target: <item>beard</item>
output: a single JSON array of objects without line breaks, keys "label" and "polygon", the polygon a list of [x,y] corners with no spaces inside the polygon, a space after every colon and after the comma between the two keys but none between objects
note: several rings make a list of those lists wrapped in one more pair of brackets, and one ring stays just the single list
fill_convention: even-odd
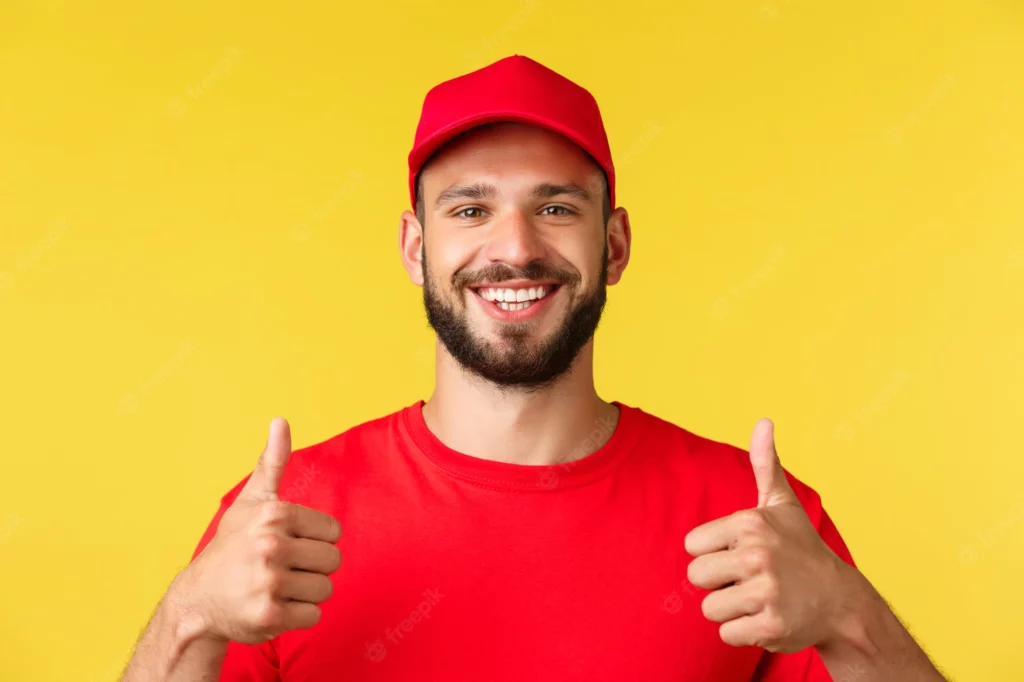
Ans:
[{"label": "beard", "polygon": [[[552,386],[557,379],[569,371],[580,351],[596,332],[606,300],[608,254],[607,243],[601,258],[600,275],[592,291],[578,292],[580,277],[577,273],[554,269],[538,261],[532,262],[519,271],[499,262],[473,273],[458,272],[452,277],[451,290],[459,304],[454,305],[447,302],[434,284],[427,265],[425,251],[421,252],[424,274],[423,293],[428,322],[450,355],[466,370],[501,388],[529,392],[536,392]],[[570,299],[568,311],[560,326],[548,338],[531,343],[531,330],[536,323],[532,321],[500,323],[497,342],[482,339],[472,331],[463,295],[468,286],[484,281],[496,284],[511,279],[553,279],[559,283],[559,292],[575,295]]]}]

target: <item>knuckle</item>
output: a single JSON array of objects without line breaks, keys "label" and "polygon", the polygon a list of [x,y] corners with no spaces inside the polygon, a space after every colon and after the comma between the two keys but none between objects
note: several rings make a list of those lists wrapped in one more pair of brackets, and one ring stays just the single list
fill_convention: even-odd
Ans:
[{"label": "knuckle", "polygon": [[780,599],[780,588],[778,582],[775,580],[767,580],[762,588],[761,593],[762,604],[776,604]]},{"label": "knuckle", "polygon": [[741,531],[748,536],[759,536],[765,533],[768,529],[768,524],[763,514],[757,510],[752,509],[739,512],[739,522]]},{"label": "knuckle", "polygon": [[274,525],[279,524],[289,519],[291,515],[291,504],[278,500],[271,500],[262,503],[260,510],[260,520],[263,524],[270,525]]},{"label": "knuckle", "polygon": [[276,535],[261,535],[254,540],[256,554],[266,561],[270,561],[279,557],[284,549],[284,539]]},{"label": "knuckle", "polygon": [[771,552],[765,548],[761,547],[754,547],[746,550],[743,555],[743,561],[749,575],[754,575],[769,572],[772,565],[772,559]]},{"label": "knuckle", "polygon": [[276,598],[280,596],[284,583],[284,578],[281,572],[275,571],[267,571],[263,577],[260,584],[260,592],[272,598]]},{"label": "knuckle", "polygon": [[784,639],[787,635],[787,628],[784,620],[776,610],[768,610],[765,614],[765,619],[762,628],[762,634],[765,639],[770,642],[778,642]]},{"label": "knuckle", "polygon": [[253,623],[261,632],[270,632],[274,630],[279,626],[280,620],[280,610],[271,598],[260,601],[253,614]]}]

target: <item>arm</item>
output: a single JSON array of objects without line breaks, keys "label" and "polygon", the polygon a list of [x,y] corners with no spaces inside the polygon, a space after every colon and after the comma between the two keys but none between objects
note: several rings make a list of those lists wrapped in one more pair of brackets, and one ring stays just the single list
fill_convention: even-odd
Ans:
[{"label": "arm", "polygon": [[695,557],[688,569],[688,578],[697,586],[712,591],[701,605],[706,618],[721,623],[720,636],[728,644],[736,646],[759,646],[772,652],[791,653],[814,647],[834,682],[945,682],[943,678],[882,599],[860,572],[834,552],[818,533],[790,485],[776,453],[771,421],[763,420],[755,427],[749,455],[758,491],[758,505],[694,528],[686,538],[686,550]]},{"label": "arm", "polygon": [[182,589],[181,582],[188,579],[184,572],[175,579],[167,593],[161,601],[145,631],[136,646],[131,660],[122,678],[122,682],[143,682],[148,680],[215,682],[218,678],[227,649],[227,641],[210,636],[199,619],[194,616],[194,611],[187,604],[188,589]]},{"label": "arm", "polygon": [[879,594],[859,571],[844,564],[840,569],[843,598],[837,616],[824,640],[816,645],[816,649],[835,682],[897,681],[902,682],[944,682],[945,678],[941,675]]},{"label": "arm", "polygon": [[[216,525],[216,532],[172,583],[136,647],[121,682],[214,682],[230,671],[222,670],[230,649],[239,644],[262,644],[286,631],[313,627],[320,619],[319,604],[328,599],[334,586],[329,577],[341,564],[337,546],[341,531],[338,521],[325,513],[279,500],[278,491],[291,448],[288,424],[282,418],[272,421],[270,437],[256,467]],[[264,669],[259,679],[277,679],[277,670]]]}]

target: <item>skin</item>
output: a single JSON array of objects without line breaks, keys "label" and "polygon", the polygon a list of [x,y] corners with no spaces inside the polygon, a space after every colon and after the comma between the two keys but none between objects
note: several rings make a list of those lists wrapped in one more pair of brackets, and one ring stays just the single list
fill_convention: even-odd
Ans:
[{"label": "skin", "polygon": [[[471,298],[476,295],[466,288],[455,290],[451,281],[457,273],[470,273],[469,284],[482,282],[471,274],[503,264],[515,276],[532,262],[544,263],[549,270],[576,274],[579,284],[561,286],[540,316],[526,323],[521,344],[527,353],[535,352],[562,329],[576,302],[600,285],[602,254],[607,251],[606,285],[618,284],[629,261],[631,234],[627,210],[617,207],[603,225],[600,170],[581,149],[561,136],[528,126],[506,123],[476,129],[442,147],[422,173],[426,230],[412,211],[405,211],[400,218],[399,241],[403,265],[415,285],[425,286],[424,254],[433,285],[442,299],[465,315],[477,342],[507,360],[517,358],[516,346],[502,335],[507,324],[488,317]],[[593,342],[591,338],[581,349],[570,371],[539,392],[528,386],[498,386],[460,365],[440,342],[436,350],[436,387],[424,407],[424,418],[431,429],[450,447],[478,457],[522,464],[551,464],[585,440],[599,419],[617,421],[617,408],[598,397],[593,380]],[[453,185],[479,183],[494,186],[493,198],[462,198],[435,206],[439,194]],[[534,187],[546,183],[562,186],[571,183],[589,190],[589,200],[566,194],[535,198]]]},{"label": "skin", "polygon": [[[454,139],[433,156],[422,172],[423,220],[407,209],[400,217],[399,242],[402,263],[413,283],[425,288],[427,310],[445,311],[431,322],[442,329],[436,349],[436,387],[422,410],[429,428],[451,448],[483,459],[531,465],[554,464],[581,442],[589,442],[596,420],[618,421],[618,408],[598,396],[593,381],[593,337],[580,340],[570,353],[553,353],[554,340],[569,338],[605,285],[619,283],[630,257],[631,233],[627,210],[618,206],[603,220],[601,171],[581,149],[556,134],[520,124],[502,123],[477,128]],[[857,570],[842,562],[820,538],[786,480],[775,447],[773,422],[764,418],[754,428],[749,452],[759,491],[758,506],[694,528],[685,539],[691,583],[711,591],[702,604],[703,615],[720,624],[722,641],[734,646],[755,645],[783,653],[815,646],[836,682],[944,680],[878,594]],[[320,618],[319,604],[330,597],[329,574],[340,567],[338,522],[326,514],[277,500],[277,490],[292,447],[287,421],[276,417],[254,473],[203,552],[176,577],[139,642],[123,681],[217,680],[229,639],[256,644],[288,630],[312,627]],[[531,279],[555,279],[561,286],[538,314],[513,323],[489,316],[475,296],[474,285]],[[491,186],[487,196],[463,196],[437,203],[444,190],[467,183]],[[537,197],[538,185],[571,185],[587,189],[588,198],[570,192]]]}]

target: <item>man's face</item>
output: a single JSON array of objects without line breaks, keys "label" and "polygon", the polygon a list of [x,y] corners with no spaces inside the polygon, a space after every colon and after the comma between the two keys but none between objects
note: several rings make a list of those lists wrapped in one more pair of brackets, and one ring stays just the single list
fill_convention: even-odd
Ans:
[{"label": "man's face", "polygon": [[548,386],[567,371],[596,330],[606,298],[608,251],[602,214],[603,178],[600,170],[582,150],[563,137],[538,128],[511,123],[500,123],[473,129],[438,151],[422,174],[425,225],[423,241],[424,299],[428,320],[447,350],[464,368],[498,385],[533,390]]}]

